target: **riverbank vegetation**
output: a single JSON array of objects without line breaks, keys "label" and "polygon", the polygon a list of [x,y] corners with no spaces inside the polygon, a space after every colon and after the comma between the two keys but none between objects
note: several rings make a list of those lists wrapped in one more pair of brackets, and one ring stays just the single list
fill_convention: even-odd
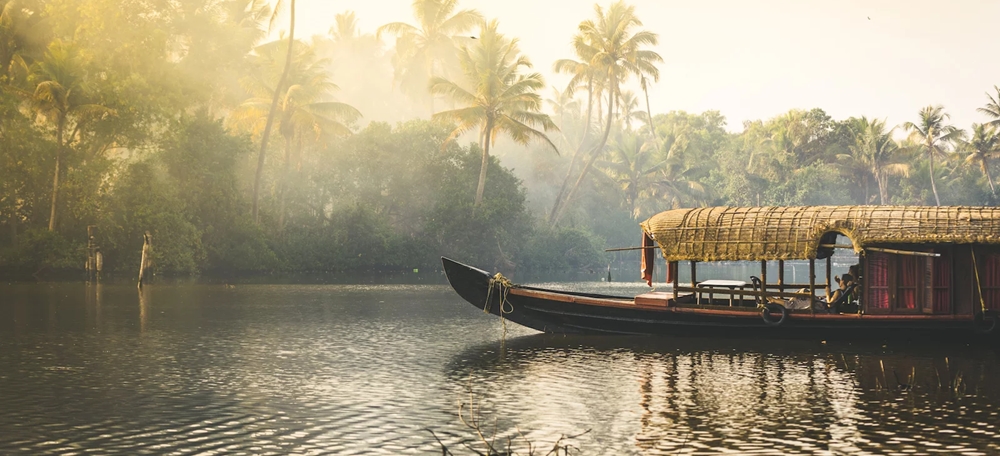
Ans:
[{"label": "riverbank vegetation", "polygon": [[276,16],[267,2],[258,0],[183,0],[172,2],[121,2],[109,0],[0,0],[0,270],[7,274],[84,269],[88,226],[94,227],[107,271],[137,268],[144,231],[152,233],[155,269],[162,273],[250,273],[434,267],[442,254],[486,267],[577,270],[608,263],[601,249],[638,243],[636,222],[664,209],[705,205],[792,205],[843,204],[995,205],[996,156],[1000,154],[1000,88],[984,94],[981,125],[951,125],[946,106],[928,106],[899,126],[863,116],[835,119],[819,108],[789,111],[769,119],[745,122],[740,132],[731,131],[722,112],[687,113],[650,105],[646,91],[671,63],[652,49],[659,37],[641,24],[640,11],[621,1],[580,10],[580,29],[553,70],[568,75],[569,85],[552,88],[533,65],[529,55],[500,23],[448,0],[413,1],[414,20],[363,32],[351,11],[330,18],[330,33],[306,38],[294,33],[295,0],[280,1]]}]

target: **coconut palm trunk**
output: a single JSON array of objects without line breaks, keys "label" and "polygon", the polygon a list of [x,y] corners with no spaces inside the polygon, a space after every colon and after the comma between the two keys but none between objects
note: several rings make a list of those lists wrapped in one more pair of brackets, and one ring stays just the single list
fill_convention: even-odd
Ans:
[{"label": "coconut palm trunk", "polygon": [[552,222],[552,226],[557,225],[579,188],[586,175],[592,167],[593,164],[600,155],[607,143],[612,126],[613,115],[615,105],[614,101],[617,90],[617,75],[611,74],[609,79],[612,81],[612,86],[608,92],[608,109],[606,123],[606,127],[600,143],[593,149],[590,157],[578,177]]},{"label": "coconut palm trunk", "polygon": [[291,154],[293,138],[293,134],[285,136],[285,154],[283,166],[283,170],[280,176],[280,181],[279,194],[280,194],[278,227],[279,231],[283,230],[285,223],[286,208],[287,192],[288,188],[287,183],[290,170]]},{"label": "coconut palm trunk", "polygon": [[484,193],[489,161],[489,154],[491,139],[491,135],[494,125],[494,119],[492,116],[488,116],[486,121],[485,130],[483,136],[484,140],[481,167],[475,201],[475,206],[479,206],[482,201]]},{"label": "coconut palm trunk", "polygon": [[936,185],[934,173],[934,146],[929,140],[927,144],[928,149],[929,169],[930,177],[930,181],[932,189],[933,194],[935,199],[936,206],[940,206],[940,202],[938,193],[936,189]]},{"label": "coconut palm trunk", "polygon": [[548,218],[550,222],[553,220],[561,204],[563,196],[571,178],[573,172],[578,162],[589,135],[593,109],[593,76],[588,81],[588,96],[586,120],[584,126],[584,131],[579,144],[575,151],[560,188],[557,194]]},{"label": "coconut palm trunk", "polygon": [[660,146],[658,139],[656,135],[652,117],[648,92],[648,86],[647,81],[644,76],[641,81],[641,87],[644,93],[645,97],[648,118],[647,119],[651,137],[654,141],[654,143],[658,150]]},{"label": "coconut palm trunk", "polygon": [[983,172],[987,178],[991,190],[991,194],[996,198],[996,192],[993,180],[989,171],[987,161],[984,155],[981,161],[981,167]]},{"label": "coconut palm trunk", "polygon": [[259,200],[259,192],[269,135],[273,126],[277,105],[287,78],[291,65],[294,41],[295,21],[295,0],[291,0],[290,9],[290,24],[288,46],[285,64],[277,85],[274,89],[274,93],[270,109],[262,136],[255,174],[252,202],[252,217],[255,223],[259,222],[258,216]]},{"label": "coconut palm trunk", "polygon": [[884,175],[880,175],[877,180],[879,186],[880,198],[880,203],[883,205],[887,204],[889,200],[888,193],[888,177]]},{"label": "coconut palm trunk", "polygon": [[50,232],[54,231],[57,223],[57,210],[59,187],[59,178],[61,170],[61,161],[63,149],[63,139],[66,120],[64,116],[60,115],[57,128],[57,148],[55,156],[55,161],[50,212],[50,218],[48,228]]}]

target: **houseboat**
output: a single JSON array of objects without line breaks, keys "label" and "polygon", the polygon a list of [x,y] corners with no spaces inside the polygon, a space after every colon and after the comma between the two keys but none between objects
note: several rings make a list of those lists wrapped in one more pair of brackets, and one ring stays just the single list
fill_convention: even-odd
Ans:
[{"label": "houseboat", "polygon": [[[986,207],[842,206],[811,206],[803,207],[717,207],[678,209],[662,212],[642,222],[641,278],[652,286],[655,250],[659,250],[667,263],[666,281],[672,287],[628,297],[547,289],[513,284],[500,273],[494,274],[442,257],[448,280],[460,296],[478,308],[515,323],[543,332],[669,335],[731,335],[745,337],[791,337],[825,339],[941,338],[998,342],[997,318],[1000,307],[1000,209]],[[760,263],[760,274],[735,281],[699,276],[699,263],[736,261]],[[852,249],[858,260],[838,286],[831,281],[831,259],[836,249]],[[807,260],[809,269],[807,283],[792,283],[786,280],[786,260]],[[689,268],[690,282],[678,282],[679,268]],[[824,277],[817,281],[817,261],[825,262]],[[768,275],[768,265],[777,262],[777,274]]]}]

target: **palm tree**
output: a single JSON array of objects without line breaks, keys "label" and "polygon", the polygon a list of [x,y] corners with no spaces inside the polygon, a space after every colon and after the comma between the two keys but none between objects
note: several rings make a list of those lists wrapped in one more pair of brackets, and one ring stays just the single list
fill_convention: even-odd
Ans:
[{"label": "palm tree", "polygon": [[[415,26],[401,22],[395,22],[383,25],[377,29],[376,36],[380,38],[384,33],[396,35],[396,55],[393,60],[396,70],[396,78],[401,84],[402,89],[412,95],[425,95],[429,80],[435,76],[451,78],[450,69],[457,66],[457,52],[462,45],[468,44],[468,37],[459,36],[471,30],[484,20],[482,15],[475,10],[463,10],[456,12],[457,0],[413,0],[412,8],[419,25]],[[433,96],[430,100],[430,111],[434,113]]]},{"label": "palm tree", "polygon": [[986,124],[995,128],[1000,128],[1000,87],[994,85],[994,88],[997,93],[996,97],[992,96],[987,91],[987,95],[989,100],[985,106],[977,109],[980,112],[985,114],[993,119]]},{"label": "palm tree", "polygon": [[434,114],[434,120],[449,120],[455,122],[457,126],[446,141],[452,140],[463,133],[478,127],[482,141],[482,162],[475,200],[476,207],[481,204],[484,193],[490,147],[503,132],[520,144],[525,144],[532,139],[541,139],[558,152],[551,140],[535,126],[540,126],[546,131],[558,129],[548,115],[540,113],[543,101],[537,92],[545,86],[542,77],[539,73],[522,74],[520,70],[531,68],[529,60],[520,54],[517,40],[507,38],[497,31],[498,24],[496,19],[482,25],[479,38],[475,46],[463,48],[459,56],[463,79],[460,84],[440,77],[431,79],[431,93],[445,95],[464,107]]},{"label": "palm tree", "polygon": [[888,204],[888,176],[893,175],[909,176],[910,166],[897,160],[899,148],[892,138],[892,130],[886,130],[885,120],[870,120],[863,116],[855,120],[850,127],[852,136],[852,143],[848,146],[851,154],[837,157],[849,160],[857,164],[867,174],[865,178],[866,186],[866,205],[867,203],[867,190],[868,174],[872,177],[878,186],[880,204]]},{"label": "palm tree", "polygon": [[[653,117],[652,117],[649,99],[649,78],[645,75],[640,75],[640,86],[645,96],[647,120],[646,121],[652,139],[658,144],[658,140],[655,131],[655,127],[653,123]],[[654,78],[654,82],[658,82],[658,76]]]},{"label": "palm tree", "polygon": [[995,129],[989,127],[983,124],[972,124],[972,135],[971,140],[962,143],[970,153],[966,158],[966,163],[973,164],[978,164],[984,175],[987,179],[993,196],[996,197],[996,190],[989,169],[988,159],[1000,157],[1000,138]]},{"label": "palm tree", "polygon": [[12,68],[20,69],[23,76],[27,73],[26,55],[37,57],[45,51],[44,43],[49,41],[41,37],[46,30],[45,26],[47,22],[41,12],[43,8],[39,5],[37,0],[0,0],[0,82],[6,77],[10,79]]},{"label": "palm tree", "polygon": [[[291,67],[294,43],[295,19],[295,0],[290,0],[289,9],[290,16],[286,58],[282,73],[274,89],[269,111],[261,137],[261,142],[255,174],[252,201],[252,219],[258,223],[258,210],[259,190],[268,142],[280,96],[284,90],[288,73]],[[269,29],[272,29],[285,0],[277,0],[269,24]]]},{"label": "palm tree", "polygon": [[639,99],[633,91],[621,91],[619,106],[619,117],[625,130],[629,131],[633,131],[633,121],[638,120],[650,124],[647,118],[647,113],[639,108]]},{"label": "palm tree", "polygon": [[345,44],[349,45],[362,36],[358,28],[358,22],[354,11],[346,11],[343,13],[336,14],[334,18],[334,25],[329,29],[329,33],[334,43],[341,44]]},{"label": "palm tree", "polygon": [[283,41],[267,43],[257,48],[258,65],[263,73],[242,81],[245,89],[253,96],[246,100],[231,113],[229,121],[232,126],[251,131],[255,136],[268,127],[267,122],[273,118],[277,118],[278,130],[285,142],[285,153],[279,187],[279,230],[284,227],[286,188],[295,140],[310,136],[334,135],[341,136],[349,135],[351,131],[342,121],[352,121],[362,116],[355,108],[345,103],[325,101],[337,86],[331,82],[324,66],[327,62],[317,59],[312,49],[306,48],[299,43],[293,50],[295,54],[290,72],[281,71],[287,80],[287,88],[278,94],[279,103],[269,110],[268,106],[274,97],[274,71],[268,74],[267,69],[274,70],[278,62],[286,52]]},{"label": "palm tree", "polygon": [[237,36],[236,40],[253,46],[266,37],[267,32],[262,26],[263,22],[274,18],[274,11],[271,10],[267,0],[239,0],[221,4],[225,9],[225,13],[229,23],[235,27],[233,31]]},{"label": "palm tree", "polygon": [[606,12],[600,5],[595,5],[596,20],[584,20],[578,27],[579,32],[574,37],[573,44],[577,56],[595,69],[606,84],[608,101],[606,124],[602,139],[591,151],[591,155],[551,222],[556,225],[594,162],[603,151],[611,131],[615,109],[615,102],[621,98],[620,84],[633,76],[639,77],[646,76],[658,78],[659,72],[655,65],[663,60],[656,52],[644,49],[645,46],[655,46],[658,41],[657,34],[644,30],[634,31],[635,27],[640,27],[642,23],[635,14],[634,8],[619,0],[611,5]]},{"label": "palm tree", "polygon": [[84,81],[85,77],[83,67],[74,49],[57,39],[51,43],[43,59],[36,63],[32,73],[31,79],[35,84],[33,92],[20,92],[28,98],[32,109],[39,119],[51,124],[55,129],[56,149],[48,230],[54,232],[57,222],[57,210],[62,160],[67,149],[80,132],[86,121],[96,119],[113,112],[104,106],[87,102]]},{"label": "palm tree", "polygon": [[566,133],[575,129],[575,123],[580,120],[580,102],[574,97],[574,93],[571,89],[561,90],[554,86],[550,86],[551,97],[544,100],[552,108],[553,114],[558,120],[557,125],[559,128],[562,146],[569,146],[572,142]]},{"label": "palm tree", "polygon": [[672,208],[706,204],[710,197],[709,189],[701,181],[707,173],[705,162],[694,164],[680,156],[667,157],[664,165],[659,173],[659,179],[655,181],[649,196],[648,200],[657,202],[651,209],[655,211],[662,209],[662,201],[669,201]]},{"label": "palm tree", "polygon": [[599,79],[600,75],[596,69],[587,63],[570,59],[559,59],[554,64],[554,70],[558,73],[567,73],[573,75],[567,86],[567,91],[575,91],[585,88],[587,92],[587,109],[582,136],[574,152],[562,183],[556,196],[554,204],[548,218],[551,222],[554,217],[583,150],[587,143],[587,139],[591,129],[591,123],[593,116],[594,101],[595,95],[599,98],[603,88]]},{"label": "palm tree", "polygon": [[963,131],[944,122],[951,117],[943,111],[943,106],[927,106],[919,111],[919,123],[906,122],[903,126],[910,134],[910,139],[919,144],[926,150],[929,165],[930,181],[936,205],[940,207],[940,201],[936,186],[934,175],[934,156],[945,154],[944,145],[962,138]]},{"label": "palm tree", "polygon": [[640,212],[640,198],[651,190],[657,174],[662,171],[666,162],[657,158],[655,145],[650,141],[644,139],[634,132],[619,132],[609,150],[608,160],[598,162],[597,166],[607,178],[615,182],[623,193],[625,203],[630,215],[634,219],[638,219]]}]

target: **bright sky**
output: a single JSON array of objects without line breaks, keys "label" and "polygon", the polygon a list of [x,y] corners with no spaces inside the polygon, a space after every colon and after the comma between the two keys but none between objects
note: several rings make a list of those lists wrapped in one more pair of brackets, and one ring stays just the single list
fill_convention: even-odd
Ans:
[{"label": "bright sky", "polygon": [[[730,131],[742,131],[742,121],[773,117],[794,108],[821,108],[836,119],[862,115],[887,119],[889,126],[916,119],[917,110],[926,105],[942,103],[956,126],[967,129],[971,123],[987,120],[975,110],[985,104],[987,91],[1000,84],[1000,42],[995,35],[1000,2],[992,0],[935,1],[931,0],[845,0],[824,2],[795,0],[690,0],[686,1],[632,0],[645,28],[660,35],[657,50],[664,59],[660,81],[650,90],[652,112],[718,110],[727,117]],[[520,38],[522,50],[551,84],[564,85],[566,77],[553,75],[552,64],[557,58],[574,58],[570,42],[578,23],[593,16],[593,2],[574,0],[460,0],[459,8],[476,8],[488,18],[498,18],[502,33]],[[326,34],[336,13],[355,10],[363,32],[371,32],[384,23],[401,21],[415,24],[408,0],[297,0],[297,35]]]}]

